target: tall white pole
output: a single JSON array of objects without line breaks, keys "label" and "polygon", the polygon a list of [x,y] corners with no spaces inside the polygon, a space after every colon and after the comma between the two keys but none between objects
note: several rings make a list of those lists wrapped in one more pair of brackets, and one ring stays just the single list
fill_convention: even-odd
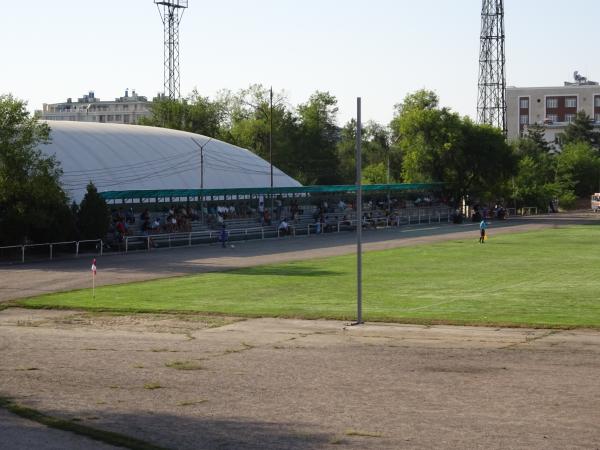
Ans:
[{"label": "tall white pole", "polygon": [[362,221],[362,171],[361,144],[362,138],[361,134],[362,130],[361,119],[361,98],[357,97],[357,119],[356,142],[356,201],[357,223],[357,320],[357,324],[363,324],[362,313]]},{"label": "tall white pole", "polygon": [[270,173],[270,185],[271,207],[271,216],[273,217],[274,212],[273,209],[274,200],[273,197],[273,164],[272,145],[273,123],[273,89],[271,85],[270,92],[270,107],[269,122],[270,126],[269,137],[269,151]]}]

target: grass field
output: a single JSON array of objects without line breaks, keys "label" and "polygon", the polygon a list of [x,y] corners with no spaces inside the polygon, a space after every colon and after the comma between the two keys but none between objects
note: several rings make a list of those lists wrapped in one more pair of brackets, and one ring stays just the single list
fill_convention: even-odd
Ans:
[{"label": "grass field", "polygon": [[[479,245],[474,234],[473,239],[366,253],[364,257],[364,319],[372,321],[554,327],[600,327],[600,252],[594,242],[600,241],[600,227],[582,226],[517,234],[493,235],[485,245]],[[46,295],[17,302],[28,307],[73,308],[130,312],[197,312],[256,317],[261,316],[306,318],[353,319],[355,315],[355,256],[343,256],[190,276],[99,288],[93,302],[90,289]]]}]

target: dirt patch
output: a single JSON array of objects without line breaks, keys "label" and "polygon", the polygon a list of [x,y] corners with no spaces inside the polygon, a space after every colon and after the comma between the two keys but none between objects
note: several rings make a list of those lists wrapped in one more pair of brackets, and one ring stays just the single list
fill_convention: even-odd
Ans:
[{"label": "dirt patch", "polygon": [[600,403],[596,361],[600,360],[600,333],[589,331],[558,331],[464,327],[373,324],[352,328],[341,322],[265,319],[234,321],[214,327],[208,319],[160,315],[124,316],[83,314],[79,312],[10,309],[0,312],[0,394],[50,415],[141,439],[162,447],[184,449],[213,449],[432,448],[596,448],[600,438]]}]

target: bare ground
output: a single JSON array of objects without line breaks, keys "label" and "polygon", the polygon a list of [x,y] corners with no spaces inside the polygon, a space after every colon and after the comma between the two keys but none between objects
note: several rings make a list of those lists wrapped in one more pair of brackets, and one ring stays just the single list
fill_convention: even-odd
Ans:
[{"label": "bare ground", "polygon": [[[187,449],[399,449],[469,448],[502,449],[600,449],[600,332],[585,330],[569,331],[371,324],[355,328],[339,322],[266,319],[249,320],[195,315],[102,315],[72,311],[26,310],[11,307],[0,312],[0,395],[45,413],[109,431],[115,431],[168,448]],[[102,258],[100,265],[104,284],[353,252],[352,235],[317,236],[317,238],[248,243],[225,251],[210,247]],[[69,261],[0,268],[0,299],[6,300],[31,294],[87,286],[88,261]],[[99,444],[47,429],[0,412],[0,448],[108,448]],[[473,227],[435,226],[367,233],[367,250],[451,239],[476,239]],[[493,227],[492,234],[514,232],[575,223],[596,223],[596,218],[586,214],[515,221]]]},{"label": "bare ground", "polygon": [[0,394],[47,413],[107,430],[119,432],[169,448],[188,449],[240,449],[401,448],[594,449],[600,447],[600,333],[586,330],[563,331],[371,324],[355,328],[339,322],[266,319],[238,321],[229,318],[159,315],[114,316],[75,312],[27,310],[12,308],[0,312]]}]

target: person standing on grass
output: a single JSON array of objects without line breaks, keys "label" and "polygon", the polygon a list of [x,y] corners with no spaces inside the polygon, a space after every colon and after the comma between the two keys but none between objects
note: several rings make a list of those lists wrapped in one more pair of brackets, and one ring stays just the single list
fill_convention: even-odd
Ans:
[{"label": "person standing on grass", "polygon": [[480,244],[484,244],[485,243],[486,231],[487,227],[488,229],[488,224],[485,219],[485,216],[481,221],[479,226],[480,228],[480,235],[479,242]]}]

